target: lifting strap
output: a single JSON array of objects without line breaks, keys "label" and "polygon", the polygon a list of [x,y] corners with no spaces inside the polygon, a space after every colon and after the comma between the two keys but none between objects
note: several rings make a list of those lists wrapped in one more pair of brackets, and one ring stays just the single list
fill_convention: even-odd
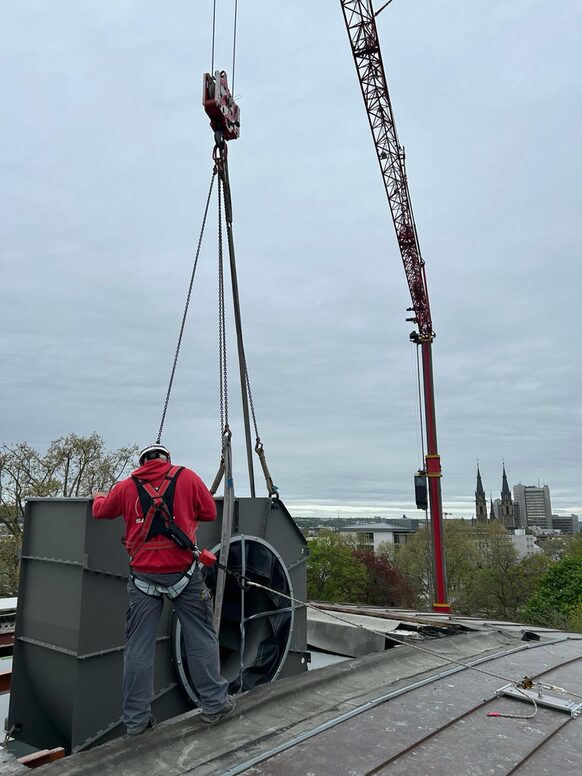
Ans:
[{"label": "lifting strap", "polygon": [[[229,553],[233,522],[235,497],[232,470],[231,434],[228,429],[223,435],[223,444],[221,464],[225,477],[220,552],[219,556],[223,566],[227,566]],[[222,608],[224,598],[225,578],[225,570],[218,565],[214,603],[214,625],[217,635],[219,634]]]}]

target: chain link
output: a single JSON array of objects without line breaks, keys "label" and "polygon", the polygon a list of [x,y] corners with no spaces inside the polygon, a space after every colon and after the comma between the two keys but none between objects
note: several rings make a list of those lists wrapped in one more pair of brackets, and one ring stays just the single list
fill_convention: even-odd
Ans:
[{"label": "chain link", "polygon": [[260,445],[261,443],[260,437],[258,429],[255,411],[254,403],[246,361],[246,355],[245,357],[244,366],[246,382],[247,386],[247,390],[252,419],[256,437],[256,445]]},{"label": "chain link", "polygon": [[182,320],[180,328],[167,391],[164,404],[159,428],[156,443],[160,443],[166,416],[172,389],[183,336],[192,292],[193,284],[197,268],[210,202],[215,178],[217,174],[216,165],[213,170],[205,208],[192,271],[187,296]]}]

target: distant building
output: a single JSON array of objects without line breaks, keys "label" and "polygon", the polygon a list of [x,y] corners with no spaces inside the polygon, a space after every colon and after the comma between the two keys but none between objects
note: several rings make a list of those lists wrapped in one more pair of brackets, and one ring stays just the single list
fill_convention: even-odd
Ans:
[{"label": "distant building", "polygon": [[579,516],[572,514],[568,516],[552,515],[552,528],[566,534],[575,534],[579,532],[580,528],[579,521]]},{"label": "distant building", "polygon": [[520,559],[528,555],[542,552],[542,549],[536,544],[534,536],[525,533],[525,529],[516,529],[513,535],[508,537],[511,541]]},{"label": "distant building", "polygon": [[[398,524],[396,523],[375,523],[377,524],[357,525],[353,525],[340,528],[339,534],[352,536],[357,544],[358,548],[369,549],[378,552],[380,544],[385,542],[391,544],[397,547],[404,545],[410,536],[416,532],[417,528],[416,526]],[[399,521],[399,523],[408,523],[408,521]]]},{"label": "distant building", "polygon": [[547,485],[541,486],[527,486],[520,483],[513,488],[514,500],[518,505],[518,513],[520,523],[518,527],[524,528],[552,529],[552,514],[549,488]]},{"label": "distant building", "polygon": [[479,468],[477,465],[477,482],[475,494],[475,499],[476,519],[478,524],[483,525],[495,519],[502,523],[507,530],[511,532],[515,529],[516,525],[514,510],[514,503],[512,499],[504,464],[503,463],[502,475],[501,498],[494,501],[490,498],[490,509],[488,514],[486,497]]}]

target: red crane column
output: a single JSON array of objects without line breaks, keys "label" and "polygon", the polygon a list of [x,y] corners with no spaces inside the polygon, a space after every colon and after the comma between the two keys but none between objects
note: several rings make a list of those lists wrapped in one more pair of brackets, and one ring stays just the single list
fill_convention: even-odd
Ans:
[{"label": "red crane column", "polygon": [[428,488],[434,562],[434,598],[433,607],[436,611],[449,612],[445,564],[442,505],[440,480],[442,475],[437,441],[432,359],[432,345],[435,335],[433,329],[423,260],[421,254],[406,175],[404,150],[399,143],[379,43],[374,11],[371,0],[340,0],[367,113],[411,296],[414,317],[408,319],[419,327],[410,337],[421,349],[424,404],[426,423],[426,443],[425,473],[428,479]]}]

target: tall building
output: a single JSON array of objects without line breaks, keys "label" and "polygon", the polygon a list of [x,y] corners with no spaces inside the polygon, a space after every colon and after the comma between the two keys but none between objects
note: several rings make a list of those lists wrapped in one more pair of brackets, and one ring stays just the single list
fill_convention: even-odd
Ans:
[{"label": "tall building", "polygon": [[499,519],[507,530],[512,531],[514,530],[516,526],[514,516],[513,502],[508,484],[506,472],[504,464],[503,463],[501,498]]},{"label": "tall building", "polygon": [[487,505],[485,493],[482,482],[479,467],[477,465],[477,484],[475,494],[476,518],[478,523],[486,523],[488,519],[487,510]]},{"label": "tall building", "polygon": [[552,514],[549,488],[547,485],[541,486],[527,486],[520,483],[513,488],[514,500],[518,505],[518,511],[520,524],[519,527],[524,528],[552,529]]},{"label": "tall building", "polygon": [[559,530],[563,533],[568,534],[576,534],[579,530],[579,519],[577,515],[573,514],[566,516],[552,515],[552,528],[555,530]]}]

